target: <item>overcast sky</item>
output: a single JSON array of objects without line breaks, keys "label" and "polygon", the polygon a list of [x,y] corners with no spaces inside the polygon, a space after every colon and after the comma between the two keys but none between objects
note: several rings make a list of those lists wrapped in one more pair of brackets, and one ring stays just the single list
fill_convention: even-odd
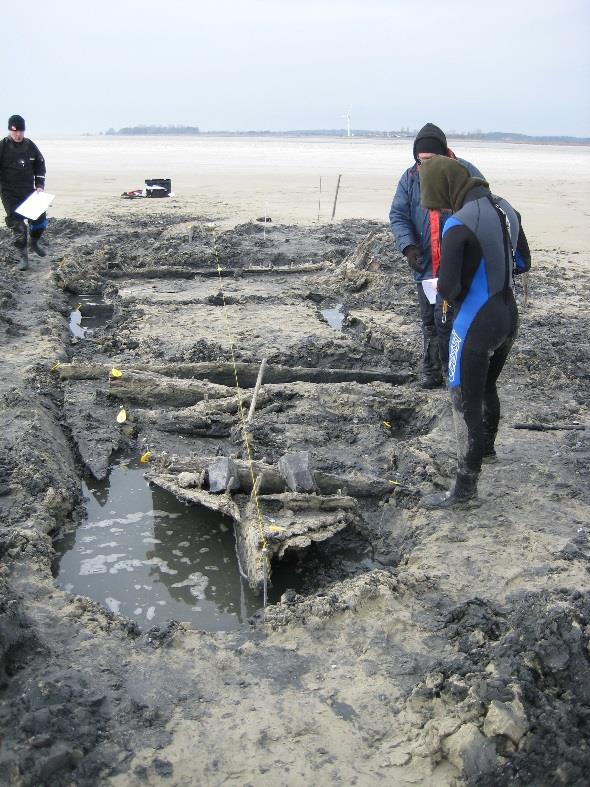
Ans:
[{"label": "overcast sky", "polygon": [[419,127],[430,120],[448,131],[511,131],[529,134],[590,136],[590,2],[583,0],[542,3],[538,0],[450,0],[208,0],[100,0],[96,3],[65,0],[31,0],[27,3],[3,4],[1,61],[3,78],[0,101],[4,114],[24,114],[30,135],[95,132],[137,124],[196,124],[203,130],[280,130],[342,128],[347,123],[343,116],[350,107],[352,128],[380,130]]}]

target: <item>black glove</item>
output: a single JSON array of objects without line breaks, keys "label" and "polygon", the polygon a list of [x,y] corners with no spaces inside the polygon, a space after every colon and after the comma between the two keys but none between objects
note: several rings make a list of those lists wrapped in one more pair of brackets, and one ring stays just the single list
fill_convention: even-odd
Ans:
[{"label": "black glove", "polygon": [[403,250],[403,253],[411,269],[420,274],[424,272],[424,263],[418,247],[414,245],[410,245]]}]

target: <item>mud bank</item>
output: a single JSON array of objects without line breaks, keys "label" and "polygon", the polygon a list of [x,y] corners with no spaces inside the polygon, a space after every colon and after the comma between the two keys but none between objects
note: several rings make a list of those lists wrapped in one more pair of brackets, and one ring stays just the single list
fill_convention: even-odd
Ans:
[{"label": "mud bank", "polygon": [[[587,258],[535,247],[530,304],[521,310],[521,335],[502,378],[498,461],[482,473],[480,504],[464,512],[427,513],[416,505],[421,493],[449,485],[454,469],[452,423],[445,391],[420,391],[413,378],[421,353],[413,285],[384,225],[358,220],[318,228],[245,224],[221,233],[203,219],[158,216],[99,224],[53,221],[51,257],[23,275],[12,265],[6,232],[0,236],[0,341],[2,345],[0,476],[0,673],[2,684],[0,767],[9,785],[305,784],[585,784],[590,763],[590,640],[588,436],[589,322],[584,295],[590,278]],[[267,539],[275,538],[272,572],[293,560],[299,565],[299,585],[233,632],[200,631],[181,621],[150,627],[115,614],[99,601],[61,590],[53,580],[54,538],[84,520],[81,478],[104,478],[117,451],[151,456],[147,469],[155,481],[242,515],[250,502],[240,408],[226,370],[233,355],[242,376],[243,406],[248,410],[257,368],[264,357],[269,365],[248,430],[248,448],[259,472]],[[73,295],[94,296],[107,306],[105,323],[81,339],[68,330]],[[313,489],[287,489],[278,468],[285,454],[308,454]],[[222,456],[237,466],[240,485],[214,496],[205,469]],[[307,513],[323,495],[331,500],[332,531],[315,541]],[[279,546],[286,532],[307,522],[290,549]],[[322,312],[340,305],[342,328],[331,326]],[[128,419],[116,422],[122,406]]]}]

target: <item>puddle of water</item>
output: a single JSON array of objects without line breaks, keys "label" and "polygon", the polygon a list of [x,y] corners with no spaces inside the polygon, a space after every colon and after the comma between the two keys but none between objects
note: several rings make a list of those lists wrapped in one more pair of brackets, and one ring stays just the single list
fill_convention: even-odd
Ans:
[{"label": "puddle of water", "polygon": [[[238,570],[232,521],[203,507],[186,505],[165,491],[150,487],[143,477],[145,470],[135,459],[128,463],[121,461],[113,466],[107,481],[88,480],[82,488],[87,501],[87,517],[75,532],[64,534],[54,545],[58,556],[55,567],[56,582],[62,589],[97,600],[116,613],[135,620],[143,628],[164,624],[171,620],[189,621],[197,628],[213,631],[236,629],[261,606],[261,600],[253,595]],[[282,591],[276,588],[268,598],[276,600]]]},{"label": "puddle of water", "polygon": [[321,313],[331,327],[337,330],[342,330],[345,317],[343,310],[343,304],[337,304],[335,307],[321,310]]},{"label": "puddle of water", "polygon": [[101,300],[98,296],[81,294],[74,297],[76,305],[70,313],[69,327],[71,332],[75,337],[84,339],[90,337],[95,332],[97,328],[105,326],[112,317],[113,311],[113,307]]}]

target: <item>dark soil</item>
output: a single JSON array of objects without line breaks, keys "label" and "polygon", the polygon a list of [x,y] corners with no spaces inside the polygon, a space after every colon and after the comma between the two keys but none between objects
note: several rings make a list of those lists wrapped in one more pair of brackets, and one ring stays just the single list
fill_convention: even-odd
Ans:
[{"label": "dark soil", "polygon": [[[483,469],[478,504],[467,510],[429,513],[418,506],[420,494],[450,485],[454,471],[452,419],[445,390],[422,391],[414,380],[422,354],[414,284],[384,225],[359,220],[313,228],[250,223],[219,234],[208,222],[181,215],[173,222],[156,215],[148,219],[100,224],[53,220],[48,236],[51,254],[24,273],[16,270],[7,232],[0,233],[0,339],[4,368],[0,384],[0,706],[2,782],[12,785],[200,785],[353,784],[586,785],[590,763],[589,418],[588,267],[557,252],[533,248],[530,303],[521,307],[521,334],[499,382],[503,416],[497,445],[498,462]],[[391,495],[359,498],[360,520],[339,536],[302,554],[303,582],[237,632],[200,632],[181,622],[143,630],[92,600],[62,591],[53,583],[54,537],[84,518],[81,481],[86,472],[103,478],[114,450],[152,451],[156,462],[220,455],[245,458],[237,417],[221,408],[234,392],[212,383],[206,401],[194,400],[197,381],[184,378],[180,365],[231,361],[291,366],[397,372],[402,382],[294,382],[263,385],[251,432],[253,457],[273,464],[286,452],[309,451],[315,471],[393,481]],[[67,330],[73,295],[93,294],[107,305],[105,324],[83,340]],[[62,379],[58,369],[68,364],[114,366],[142,383],[118,390],[107,378]],[[343,303],[343,330],[331,329],[320,311]],[[129,415],[123,428],[115,420],[121,404]]]}]

